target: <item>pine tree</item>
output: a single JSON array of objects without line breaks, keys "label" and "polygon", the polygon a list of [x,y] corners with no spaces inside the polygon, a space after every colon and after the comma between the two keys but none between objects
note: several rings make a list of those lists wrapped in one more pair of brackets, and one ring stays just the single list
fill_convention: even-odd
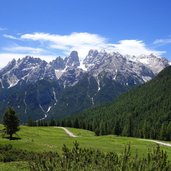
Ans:
[{"label": "pine tree", "polygon": [[35,124],[31,117],[29,117],[27,124],[29,126],[34,126]]},{"label": "pine tree", "polygon": [[54,119],[51,119],[49,125],[50,126],[56,126],[56,123]]},{"label": "pine tree", "polygon": [[15,111],[11,108],[9,107],[6,111],[3,117],[3,122],[5,129],[6,134],[8,134],[11,141],[13,134],[15,134],[18,130],[19,132],[19,120],[17,116],[15,115]]}]

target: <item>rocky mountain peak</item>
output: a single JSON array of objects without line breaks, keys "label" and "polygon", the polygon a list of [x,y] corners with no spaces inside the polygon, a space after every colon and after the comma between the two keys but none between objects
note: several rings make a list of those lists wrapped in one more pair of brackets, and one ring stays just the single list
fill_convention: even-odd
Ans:
[{"label": "rocky mountain peak", "polygon": [[56,59],[49,63],[46,62],[38,58],[27,56],[16,61],[14,58],[7,66],[0,70],[0,101],[3,102],[0,112],[3,113],[4,107],[10,105],[16,107],[19,112],[24,114],[22,118],[28,119],[27,114],[32,116],[36,119],[44,119],[51,116],[55,113],[55,115],[68,114],[78,112],[86,108],[105,102],[109,102],[115,99],[122,93],[137,85],[144,83],[155,77],[158,72],[169,65],[169,61],[153,54],[136,56],[123,55],[117,52],[108,53],[104,51],[90,50],[88,54],[80,65],[78,54],[75,50],[66,58],[57,57]]},{"label": "rocky mountain peak", "polygon": [[18,59],[17,62],[19,64],[26,65],[30,64],[34,64],[38,65],[44,63],[46,66],[47,62],[43,60],[39,59],[41,58],[30,57],[32,56],[27,56],[21,59]]},{"label": "rocky mountain peak", "polygon": [[[62,84],[67,81],[67,85],[74,85],[77,81],[78,83],[81,75],[87,73],[92,76],[98,81],[98,78],[107,74],[111,79],[116,81],[125,85],[129,83],[131,79],[132,84],[137,84],[145,82],[153,78],[156,74],[169,65],[169,61],[153,54],[136,56],[123,55],[117,52],[107,53],[106,51],[90,50],[88,54],[81,64],[80,63],[77,51],[72,51],[69,56],[63,59],[63,58],[59,56],[56,59],[49,63],[43,60],[29,56],[23,58],[16,61],[15,59],[10,62],[7,66],[0,70],[0,79],[4,82],[7,87],[11,87],[15,85],[22,80],[24,80],[27,82],[35,82],[39,80],[45,79],[50,81],[57,80],[62,81]],[[85,68],[84,72],[81,66],[82,64]]]},{"label": "rocky mountain peak", "polygon": [[97,55],[99,53],[98,50],[94,50],[93,49],[89,50],[87,57],[88,56],[92,56],[92,57]]},{"label": "rocky mountain peak", "polygon": [[156,75],[162,70],[166,67],[169,66],[169,61],[167,59],[154,54],[150,54],[148,55],[131,56],[127,56],[127,58],[130,58],[128,59],[135,62],[139,62],[141,63],[145,66],[152,70],[152,72]]},{"label": "rocky mountain peak", "polygon": [[0,70],[0,75],[1,75],[9,71],[16,65],[17,61],[14,59],[8,63],[5,67]]},{"label": "rocky mountain peak", "polygon": [[58,56],[60,57],[58,57],[54,60],[51,62],[50,63],[50,64],[53,68],[57,70],[61,70],[65,68],[65,62],[62,57]]},{"label": "rocky mountain peak", "polygon": [[65,58],[67,68],[68,67],[77,67],[81,64],[80,63],[78,55],[78,52],[76,51],[72,51],[69,56]]}]

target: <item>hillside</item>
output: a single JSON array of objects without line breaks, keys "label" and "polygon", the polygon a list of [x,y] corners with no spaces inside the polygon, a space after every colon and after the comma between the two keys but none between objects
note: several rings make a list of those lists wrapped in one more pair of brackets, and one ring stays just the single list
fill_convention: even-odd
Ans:
[{"label": "hillside", "polygon": [[85,111],[85,112],[72,118],[69,118],[70,122],[64,122],[69,119],[67,119],[62,123],[67,126],[67,123],[70,123],[70,125],[95,131],[97,135],[112,134],[137,137],[167,140],[171,140],[171,65],[158,74],[158,76],[152,80],[142,85],[119,97],[116,102],[106,105]]},{"label": "hillside", "polygon": [[[26,154],[27,152],[34,153],[39,153],[41,154],[52,151],[53,152],[57,152],[62,155],[62,148],[64,144],[71,149],[73,146],[73,144],[76,140],[80,144],[81,148],[99,150],[106,153],[109,152],[114,152],[117,154],[122,155],[125,146],[129,144],[131,145],[131,154],[133,155],[137,154],[139,157],[146,156],[149,148],[156,146],[154,142],[144,140],[135,138],[121,137],[112,135],[104,136],[95,136],[93,132],[81,129],[67,128],[76,135],[79,137],[73,138],[68,136],[64,130],[56,127],[33,127],[21,126],[21,130],[18,133],[17,137],[22,139],[18,139],[11,141],[5,138],[0,137],[1,150],[3,145],[11,144],[15,149],[24,151]],[[13,162],[0,162],[0,168],[3,168],[3,170],[13,171],[16,170],[28,170],[28,163],[24,161],[15,161]],[[161,146],[162,149],[167,152],[169,161],[171,159],[171,148],[169,147]],[[0,130],[4,127],[0,124]]]}]

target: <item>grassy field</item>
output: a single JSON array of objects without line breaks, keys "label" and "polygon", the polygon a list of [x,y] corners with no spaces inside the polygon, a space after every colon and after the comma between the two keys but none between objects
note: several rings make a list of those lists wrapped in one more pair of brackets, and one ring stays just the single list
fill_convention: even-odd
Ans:
[{"label": "grassy field", "polygon": [[[56,151],[61,154],[61,149],[64,143],[65,144],[69,147],[72,147],[74,141],[80,142],[79,143],[81,147],[99,149],[105,152],[114,151],[118,153],[122,153],[126,144],[131,144],[132,153],[133,153],[137,152],[138,154],[142,156],[142,155],[147,153],[148,148],[155,146],[155,143],[142,140],[142,139],[135,138],[121,137],[112,135],[104,136],[95,136],[93,132],[85,130],[78,129],[72,128],[67,128],[71,131],[76,135],[80,136],[75,138],[70,137],[66,134],[64,130],[56,127],[33,127],[21,126],[21,128],[19,132],[18,133],[18,137],[22,138],[21,139],[15,140],[9,140],[0,136],[0,144],[10,144],[14,147],[18,149],[20,149],[37,152],[50,151]],[[3,170],[26,170],[23,168],[27,167],[27,163],[22,163],[21,167],[20,165],[19,167],[19,163],[15,162],[13,163],[0,163],[0,168],[3,168]],[[171,147],[163,147],[161,148],[168,152],[167,153],[170,160],[171,160]],[[4,128],[2,127],[4,126],[0,125],[0,129]]]},{"label": "grassy field", "polygon": [[0,171],[28,171],[29,170],[28,167],[28,163],[26,162],[15,162],[1,163],[0,161]]}]

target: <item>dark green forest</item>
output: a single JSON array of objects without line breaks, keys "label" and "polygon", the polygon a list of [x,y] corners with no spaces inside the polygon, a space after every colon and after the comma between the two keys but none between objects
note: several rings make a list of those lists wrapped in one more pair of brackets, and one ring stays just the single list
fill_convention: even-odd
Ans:
[{"label": "dark green forest", "polygon": [[88,110],[78,115],[64,119],[57,123],[57,125],[79,128],[81,128],[93,131],[98,135],[114,134],[117,135],[136,137],[166,140],[171,140],[171,65],[159,73],[156,78],[132,90],[125,94],[120,96],[115,102]]}]

